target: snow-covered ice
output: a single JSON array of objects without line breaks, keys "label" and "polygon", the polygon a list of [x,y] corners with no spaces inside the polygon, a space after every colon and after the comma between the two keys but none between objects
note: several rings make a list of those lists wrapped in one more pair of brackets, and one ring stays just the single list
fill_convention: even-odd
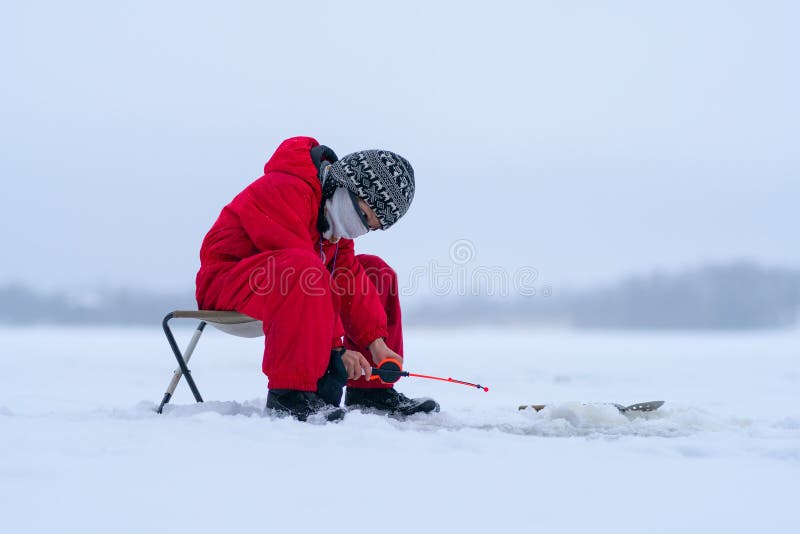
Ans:
[{"label": "snow-covered ice", "polygon": [[[404,378],[397,388],[410,395],[433,395],[443,405],[442,413],[400,421],[354,411],[341,424],[315,425],[261,416],[266,392],[260,369],[262,340],[231,338],[209,328],[194,355],[192,369],[207,403],[195,405],[183,382],[164,416],[153,413],[175,366],[160,329],[52,327],[0,328],[0,528],[4,532],[238,532],[449,532],[453,531],[544,532],[799,532],[797,508],[800,480],[800,331],[741,333],[605,333],[512,329],[408,330],[405,366],[412,371],[475,381],[490,387],[489,393],[456,385]],[[624,416],[611,406],[583,401],[629,403],[664,399],[668,403],[656,413]],[[517,404],[548,403],[543,412],[517,411]],[[180,330],[181,344],[189,338],[190,330]]]}]

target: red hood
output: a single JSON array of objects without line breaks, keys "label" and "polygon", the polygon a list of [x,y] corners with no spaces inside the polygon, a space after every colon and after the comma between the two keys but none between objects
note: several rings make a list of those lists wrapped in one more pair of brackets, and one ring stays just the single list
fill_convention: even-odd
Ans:
[{"label": "red hood", "polygon": [[281,143],[264,168],[264,173],[277,172],[291,174],[305,181],[316,191],[322,193],[317,170],[310,156],[310,149],[320,144],[314,138],[301,136],[287,139]]}]

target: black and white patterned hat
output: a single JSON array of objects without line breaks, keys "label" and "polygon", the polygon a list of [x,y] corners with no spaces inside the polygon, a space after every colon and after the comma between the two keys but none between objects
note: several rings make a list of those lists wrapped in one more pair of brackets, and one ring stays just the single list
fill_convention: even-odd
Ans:
[{"label": "black and white patterned hat", "polygon": [[344,187],[365,201],[375,213],[383,229],[387,229],[407,212],[414,197],[415,184],[413,168],[407,160],[398,154],[384,150],[365,150],[346,155],[330,165],[323,189],[330,191],[332,187]]}]

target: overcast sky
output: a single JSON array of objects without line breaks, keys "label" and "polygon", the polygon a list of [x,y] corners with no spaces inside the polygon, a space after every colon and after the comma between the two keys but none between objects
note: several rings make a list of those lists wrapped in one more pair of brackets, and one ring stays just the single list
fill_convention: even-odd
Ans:
[{"label": "overcast sky", "polygon": [[537,268],[543,281],[557,288],[589,285],[656,268],[669,270],[745,257],[769,264],[799,266],[800,136],[800,4],[791,1],[713,2],[493,2],[390,2],[4,2],[0,8],[0,174],[2,181],[0,282],[19,281],[43,288],[137,287],[170,290],[193,289],[201,240],[227,201],[262,173],[263,165],[283,138],[309,134],[343,155],[362,148],[386,148],[405,155],[415,167],[418,191],[408,216],[390,230],[358,239],[357,250],[381,254],[405,277],[415,266],[447,261],[450,243],[463,238],[475,243],[475,264]]}]

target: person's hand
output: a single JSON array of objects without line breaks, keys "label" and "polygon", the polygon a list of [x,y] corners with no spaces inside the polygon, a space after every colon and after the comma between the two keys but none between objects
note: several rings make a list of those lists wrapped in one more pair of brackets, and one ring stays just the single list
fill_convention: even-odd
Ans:
[{"label": "person's hand", "polygon": [[342,360],[344,364],[349,379],[354,380],[360,379],[362,375],[364,375],[368,381],[372,373],[372,366],[364,356],[359,352],[350,350],[346,350],[342,356]]},{"label": "person's hand", "polygon": [[391,358],[399,361],[402,368],[403,361],[402,357],[387,346],[383,338],[376,338],[368,347],[372,355],[375,365],[379,367],[383,360]]}]

